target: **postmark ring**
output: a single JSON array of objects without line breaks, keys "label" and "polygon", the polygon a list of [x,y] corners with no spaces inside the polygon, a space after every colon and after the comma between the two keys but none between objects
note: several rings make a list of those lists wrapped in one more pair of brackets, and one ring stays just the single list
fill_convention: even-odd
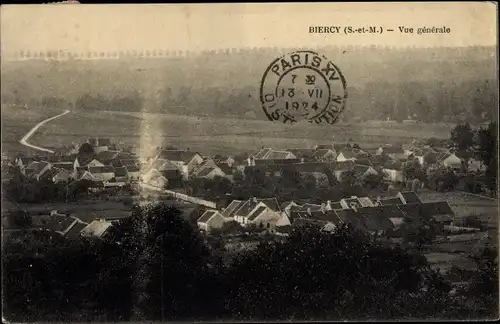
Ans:
[{"label": "postmark ring", "polygon": [[344,109],[347,101],[346,81],[339,68],[324,56],[312,51],[297,51],[280,56],[270,64],[264,74],[260,86],[260,98],[263,110],[268,118],[273,121],[281,121],[285,123],[293,123],[303,120],[318,124],[324,123],[331,124],[335,123]]}]

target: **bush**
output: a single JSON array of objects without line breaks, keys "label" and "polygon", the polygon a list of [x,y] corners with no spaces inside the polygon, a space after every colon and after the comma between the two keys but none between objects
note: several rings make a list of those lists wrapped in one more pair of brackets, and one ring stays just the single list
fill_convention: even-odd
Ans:
[{"label": "bush", "polygon": [[485,224],[481,220],[478,215],[474,214],[473,214],[464,218],[463,222],[463,226],[466,227],[477,228],[481,230],[485,230],[486,228]]}]

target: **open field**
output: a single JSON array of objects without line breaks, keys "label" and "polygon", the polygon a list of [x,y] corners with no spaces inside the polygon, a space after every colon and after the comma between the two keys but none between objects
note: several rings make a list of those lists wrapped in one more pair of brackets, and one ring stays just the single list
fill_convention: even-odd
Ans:
[{"label": "open field", "polygon": [[19,144],[19,142],[26,133],[39,122],[45,119],[61,113],[64,109],[49,108],[27,109],[21,106],[15,107],[4,105],[2,105],[1,112],[1,126],[2,130],[1,135],[2,152],[9,155],[15,155],[19,153],[30,154],[37,151]]},{"label": "open field", "polygon": [[449,203],[456,216],[456,220],[459,221],[463,218],[475,214],[492,229],[498,229],[498,202],[491,199],[475,196],[462,192],[454,191],[450,192],[423,191],[419,193],[420,198],[425,202],[440,201],[444,200]]},{"label": "open field", "polygon": [[45,125],[32,138],[32,143],[41,146],[55,146],[83,140],[90,136],[105,136],[114,140],[136,145],[146,155],[163,143],[178,147],[186,148],[206,154],[232,154],[257,150],[264,146],[279,148],[302,148],[337,141],[348,141],[360,143],[364,148],[375,148],[386,143],[410,143],[412,139],[433,137],[446,138],[449,134],[449,126],[426,124],[369,123],[364,124],[324,125],[299,124],[287,125],[251,119],[196,117],[178,115],[150,113],[118,112],[102,111],[104,112],[73,112]]}]

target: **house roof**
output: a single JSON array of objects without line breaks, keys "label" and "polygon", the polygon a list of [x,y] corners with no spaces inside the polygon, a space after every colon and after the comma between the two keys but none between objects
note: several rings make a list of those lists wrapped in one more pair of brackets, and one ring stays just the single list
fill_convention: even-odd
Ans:
[{"label": "house roof", "polygon": [[383,146],[382,149],[384,153],[389,154],[403,154],[404,152],[404,151],[403,147],[398,145],[399,146]]},{"label": "house roof", "polygon": [[173,169],[171,170],[167,170],[161,171],[161,173],[165,178],[169,180],[178,179],[182,179],[182,175],[180,171],[177,169]]},{"label": "house roof", "polygon": [[125,167],[127,172],[139,172],[140,170],[140,168],[138,166],[134,165],[126,165]]},{"label": "house roof", "polygon": [[42,163],[38,161],[34,161],[34,160],[24,169],[29,170],[35,170],[37,168],[38,164]]},{"label": "house roof", "polygon": [[248,220],[253,220],[255,219],[264,212],[267,208],[268,207],[262,206],[256,209],[248,216]]},{"label": "house roof", "polygon": [[276,151],[272,150],[266,157],[266,159],[274,159],[272,160],[281,159],[286,159],[287,157],[290,153],[289,151]]},{"label": "house roof", "polygon": [[270,148],[262,148],[258,153],[254,155],[254,158],[257,159],[262,159],[266,158],[266,156],[273,150]]},{"label": "house roof", "polygon": [[325,222],[329,222],[338,225],[341,221],[339,217],[335,211],[334,210],[331,210],[327,211],[317,211],[311,212],[310,218],[318,221]]},{"label": "house roof", "polygon": [[401,192],[399,193],[404,199],[407,204],[416,203],[420,203],[422,202],[416,193],[409,191],[407,192]]},{"label": "house roof", "polygon": [[342,162],[334,162],[330,163],[330,167],[335,171],[344,171],[352,169],[354,166],[354,162],[352,161],[346,161]]},{"label": "house roof", "polygon": [[367,172],[370,167],[366,165],[356,164],[353,166],[353,170],[356,175],[362,175]]},{"label": "house roof", "polygon": [[54,163],[53,162],[52,167],[59,169],[64,169],[69,171],[73,171],[74,169],[74,164],[70,162],[57,162],[59,163]]},{"label": "house roof", "polygon": [[27,166],[28,165],[32,162],[35,161],[33,158],[29,157],[22,157],[20,158],[20,162],[21,162],[23,166]]},{"label": "house roof", "polygon": [[314,152],[313,157],[317,158],[321,158],[325,156],[325,155],[329,153],[333,153],[335,152],[331,149],[318,149]]},{"label": "house roof", "polygon": [[109,173],[114,173],[115,171],[115,169],[111,166],[105,166],[101,167],[90,167],[88,168],[90,173],[94,174]]},{"label": "house roof", "polygon": [[115,174],[115,176],[118,177],[123,177],[127,176],[127,169],[124,167],[116,167],[114,168]]},{"label": "house roof", "polygon": [[317,211],[321,210],[321,205],[315,204],[313,204],[307,203],[299,207],[298,211],[301,212],[308,212],[309,208],[310,209],[312,213],[312,211]]},{"label": "house roof", "polygon": [[229,175],[233,174],[233,168],[229,167],[230,166],[226,163],[216,163],[216,166],[224,172],[224,174]]},{"label": "house roof", "polygon": [[42,180],[48,180],[52,179],[55,175],[59,173],[61,171],[58,169],[50,169],[45,172],[44,173],[40,178]]},{"label": "house roof", "polygon": [[373,206],[373,203],[370,198],[366,197],[358,197],[358,200],[361,204],[361,206],[366,207]]},{"label": "house roof", "polygon": [[217,214],[217,211],[215,210],[206,210],[198,220],[197,222],[200,223],[205,223],[209,221],[213,216]]},{"label": "house roof", "polygon": [[80,236],[81,232],[85,227],[89,225],[89,224],[78,219],[76,222],[74,222],[70,229],[65,233],[65,236],[72,239],[77,238]]},{"label": "house roof", "polygon": [[365,228],[370,231],[385,230],[394,228],[394,225],[389,218],[403,217],[401,211],[395,206],[379,206],[375,207],[369,207],[357,209],[359,214],[362,222]]},{"label": "house roof", "polygon": [[183,150],[161,150],[158,154],[156,158],[159,159],[163,159],[169,161],[181,161],[186,163],[190,161],[197,153],[195,152]]},{"label": "house roof", "polygon": [[425,218],[432,217],[440,216],[438,220],[452,220],[454,213],[449,205],[446,201],[441,201],[437,202],[423,203],[418,203],[406,204],[398,205],[398,207],[407,217],[415,219]]},{"label": "house roof", "polygon": [[[170,169],[178,169],[178,166],[173,163],[174,162],[159,159],[154,161],[152,167],[158,170],[158,171],[162,171]],[[120,164],[123,165],[123,164],[120,160]]]},{"label": "house roof", "polygon": [[99,152],[97,155],[97,159],[103,161],[107,161],[112,160],[116,158],[120,152],[116,151],[102,151],[104,152]]},{"label": "house roof", "polygon": [[304,149],[290,149],[289,152],[290,152],[296,156],[298,158],[302,158],[302,157],[306,158],[310,158],[314,156],[316,151],[315,149],[306,148]]},{"label": "house roof", "polygon": [[213,167],[206,167],[208,168],[203,168],[197,175],[197,176],[202,177],[209,175],[211,172],[215,170],[215,168]]},{"label": "house roof", "polygon": [[104,220],[94,220],[84,228],[82,229],[81,234],[84,236],[89,236],[102,237],[105,233],[112,225],[112,223]]},{"label": "house roof", "polygon": [[387,170],[392,170],[401,171],[403,166],[403,163],[399,161],[388,161],[384,164],[383,168]]},{"label": "house roof", "polygon": [[442,153],[436,152],[426,152],[424,156],[424,161],[431,164],[436,163],[439,161],[442,155]]},{"label": "house roof", "polygon": [[232,217],[237,209],[241,207],[245,202],[246,201],[234,200],[222,211],[222,215],[225,217]]},{"label": "house roof", "polygon": [[351,209],[342,209],[338,210],[335,210],[335,212],[341,221],[346,224],[350,224],[354,227],[358,229],[362,229],[362,230],[366,229],[360,216],[358,213]]},{"label": "house roof", "polygon": [[394,197],[396,198],[381,199],[380,201],[382,205],[398,205],[403,203],[399,197]]},{"label": "house roof", "polygon": [[259,165],[268,166],[276,166],[275,168],[279,169],[282,165],[297,164],[301,162],[301,160],[299,159],[261,159],[259,160],[255,160],[254,162],[256,166],[261,166]]},{"label": "house roof", "polygon": [[256,198],[254,199],[252,198],[245,201],[234,214],[240,216],[248,216],[251,211],[261,202],[265,204],[268,208],[274,211],[280,211],[279,204],[276,198]]},{"label": "house roof", "polygon": [[340,201],[338,202],[330,202],[331,209],[335,210],[336,209],[342,209],[342,205],[341,205]]},{"label": "house roof", "polygon": [[355,158],[357,157],[356,153],[351,149],[347,149],[349,148],[345,149],[344,149],[339,152],[339,156],[341,153],[346,159],[350,159]]},{"label": "house roof", "polygon": [[39,163],[35,165],[32,169],[34,173],[34,174],[39,175],[42,171],[42,170],[48,166],[49,166],[49,163],[47,162],[39,162]]},{"label": "house roof", "polygon": [[99,146],[106,146],[111,145],[111,140],[107,138],[99,138],[98,140]]}]

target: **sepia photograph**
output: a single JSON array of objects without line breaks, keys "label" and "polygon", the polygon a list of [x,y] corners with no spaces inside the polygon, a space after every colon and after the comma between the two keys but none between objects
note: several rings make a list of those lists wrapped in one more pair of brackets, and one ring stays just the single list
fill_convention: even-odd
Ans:
[{"label": "sepia photograph", "polygon": [[6,323],[81,322],[238,322],[464,320],[499,320],[498,221],[498,4],[493,2],[325,3],[271,3],[88,5],[83,3],[1,6],[1,151],[2,321]]}]

